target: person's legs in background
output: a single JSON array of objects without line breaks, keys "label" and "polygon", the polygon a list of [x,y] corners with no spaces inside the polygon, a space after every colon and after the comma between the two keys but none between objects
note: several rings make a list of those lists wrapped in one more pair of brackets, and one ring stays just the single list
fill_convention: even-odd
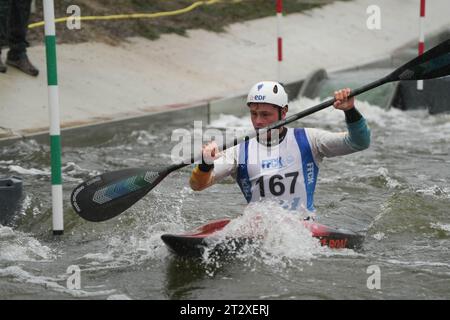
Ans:
[{"label": "person's legs in background", "polygon": [[6,66],[2,63],[1,56],[1,52],[2,48],[4,48],[8,46],[8,33],[9,21],[11,5],[12,0],[0,0],[0,72],[4,73],[7,69]]},{"label": "person's legs in background", "polygon": [[[31,0],[14,0],[11,4],[11,11],[9,22],[10,31],[9,34],[9,45],[10,49],[8,53],[6,63],[9,65],[13,66],[26,73],[33,76],[37,76],[39,73],[38,69],[31,64],[26,53],[26,49],[29,45],[26,39],[28,28],[28,23],[30,14]],[[6,0],[0,0],[1,2]]]}]

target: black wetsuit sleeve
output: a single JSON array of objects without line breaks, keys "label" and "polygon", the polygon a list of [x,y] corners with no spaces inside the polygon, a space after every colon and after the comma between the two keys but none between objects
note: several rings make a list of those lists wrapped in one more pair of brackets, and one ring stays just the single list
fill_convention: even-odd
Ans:
[{"label": "black wetsuit sleeve", "polygon": [[352,109],[345,111],[345,116],[347,124],[348,123],[353,123],[359,121],[362,117],[361,113],[355,108],[357,107],[353,107]]}]

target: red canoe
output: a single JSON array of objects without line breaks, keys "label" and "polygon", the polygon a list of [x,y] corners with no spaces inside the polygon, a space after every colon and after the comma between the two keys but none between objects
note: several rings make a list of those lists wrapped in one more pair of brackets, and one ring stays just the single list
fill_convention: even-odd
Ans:
[{"label": "red canoe", "polygon": [[[172,252],[180,256],[201,257],[205,249],[211,246],[211,241],[207,240],[212,238],[214,234],[223,229],[232,219],[222,219],[213,221],[199,227],[193,231],[181,234],[165,234],[161,236],[162,240]],[[306,228],[311,231],[313,237],[318,238],[322,246],[327,246],[334,249],[340,249],[344,248],[353,249],[360,249],[364,240],[364,236],[351,231],[338,228],[332,228],[315,222],[303,221]],[[228,253],[230,247],[235,249],[239,247],[250,240],[251,242],[251,237],[246,237],[229,239],[221,244],[214,243],[214,251],[222,253],[226,250]],[[231,242],[234,246],[228,246]]]}]

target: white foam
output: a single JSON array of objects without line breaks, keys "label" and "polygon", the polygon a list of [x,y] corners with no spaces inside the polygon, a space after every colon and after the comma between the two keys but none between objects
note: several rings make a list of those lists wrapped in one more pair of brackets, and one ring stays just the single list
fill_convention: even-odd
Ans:
[{"label": "white foam", "polygon": [[140,131],[134,131],[131,133],[131,137],[136,138],[137,143],[141,145],[147,146],[153,143],[154,143],[155,140],[159,139],[159,137],[155,135],[150,134],[148,131],[142,130],[138,130]]},{"label": "white foam", "polygon": [[[80,182],[83,180],[76,176],[81,174],[83,175],[87,174],[90,176],[94,176],[100,174],[98,171],[92,171],[82,168],[73,162],[68,162],[60,168],[62,172],[64,181],[73,182]],[[18,165],[9,165],[7,168],[12,172],[18,173],[22,175],[43,176],[51,176],[50,168],[37,169],[35,168],[28,168],[28,169]]]},{"label": "white foam", "polygon": [[385,167],[381,167],[377,169],[377,173],[386,179],[386,186],[390,189],[396,189],[400,187],[401,187],[401,183],[399,182],[395,179],[390,177],[389,174],[388,169],[384,168]]},{"label": "white foam", "polygon": [[448,263],[439,262],[421,261],[404,261],[393,259],[388,259],[386,261],[392,264],[409,266],[416,267],[441,267],[450,268],[450,264]]},{"label": "white foam", "polygon": [[[321,246],[319,240],[313,237],[311,232],[303,225],[301,215],[292,213],[281,208],[275,203],[267,201],[263,203],[257,203],[249,205],[246,209],[243,215],[233,220],[211,240],[211,248],[217,243],[222,243],[228,238],[251,237],[257,240],[247,244],[242,248],[237,251],[237,257],[241,259],[249,259],[257,257],[263,263],[274,267],[283,269],[288,266],[293,266],[301,268],[302,264],[298,262],[309,263],[314,259],[321,256],[340,255],[355,255],[354,251],[346,249],[342,250],[336,250]],[[210,250],[206,250],[203,257],[206,263],[213,263],[217,264],[212,255]],[[236,248],[230,247],[231,251]]]},{"label": "white foam", "polygon": [[73,162],[67,162],[66,165],[62,166],[61,171],[68,174],[71,174],[82,171],[89,171],[84,169],[83,169],[75,163]]},{"label": "white foam", "polygon": [[224,128],[231,129],[246,128],[250,129],[252,128],[251,121],[249,116],[239,117],[233,115],[227,114],[220,114],[218,118],[212,121],[208,127],[217,128]]},{"label": "white foam", "polygon": [[449,198],[450,200],[450,188],[441,187],[436,185],[432,185],[434,186],[427,187],[420,189],[416,190],[417,193],[438,198],[443,198],[441,199]]},{"label": "white foam", "polygon": [[450,233],[450,224],[445,224],[438,222],[436,223],[430,223],[430,226],[435,229],[440,230],[442,230]]},{"label": "white foam", "polygon": [[101,174],[103,172],[101,172],[97,170],[85,169],[81,167],[77,164],[69,161],[69,162],[62,166],[63,180],[64,181],[75,182],[79,183],[85,180],[86,180],[86,175],[89,177],[93,177]]},{"label": "white foam", "polygon": [[381,240],[386,238],[385,233],[381,232],[379,232],[371,236],[375,239],[379,241],[381,241]]},{"label": "white foam", "polygon": [[48,176],[50,175],[50,171],[47,169],[42,170],[33,168],[29,169],[27,169],[17,165],[12,165],[8,166],[8,168],[10,171],[18,173],[24,175],[41,175]]},{"label": "white foam", "polygon": [[131,298],[124,294],[117,294],[115,295],[111,295],[107,297],[107,300],[132,300]]},{"label": "white foam", "polygon": [[125,237],[115,236],[106,240],[109,242],[108,250],[104,255],[96,254],[86,254],[83,258],[91,260],[88,264],[90,270],[115,269],[139,264],[152,259],[162,260],[167,257],[169,253],[160,237],[165,232],[155,232],[141,233],[137,231],[133,234]]},{"label": "white foam", "polygon": [[31,206],[32,201],[32,197],[28,194],[27,194],[22,202],[20,210],[20,214],[22,215],[26,215],[26,210],[28,210]]},{"label": "white foam", "polygon": [[108,262],[114,260],[114,257],[110,254],[112,253],[89,253],[85,255],[80,259],[84,259],[91,260],[97,262]]},{"label": "white foam", "polygon": [[49,261],[55,259],[56,254],[53,250],[46,246],[41,244],[38,240],[28,235],[0,225],[0,261]]},{"label": "white foam", "polygon": [[12,228],[4,226],[3,227],[0,223],[0,241],[5,241],[3,240],[14,238],[15,236],[15,234]]},{"label": "white foam", "polygon": [[65,282],[67,275],[60,276],[56,277],[36,276],[24,270],[18,266],[10,266],[0,270],[0,277],[9,277],[18,282],[41,286],[47,289],[54,290],[52,291],[68,294],[74,297],[80,298],[87,297],[104,296],[113,294],[117,290],[104,290],[91,292],[85,291],[81,289],[70,289],[57,283],[60,282]]},{"label": "white foam", "polygon": [[8,165],[10,165],[14,163],[13,160],[0,160],[0,168],[8,168]]}]

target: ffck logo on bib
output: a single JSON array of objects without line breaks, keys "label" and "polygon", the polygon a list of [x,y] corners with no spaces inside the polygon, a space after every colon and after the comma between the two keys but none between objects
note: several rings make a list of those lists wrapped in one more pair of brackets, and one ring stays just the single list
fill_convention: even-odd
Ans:
[{"label": "ffck logo on bib", "polygon": [[273,169],[279,169],[285,167],[289,165],[295,161],[293,156],[289,155],[284,159],[281,157],[270,159],[266,159],[261,161],[261,168],[262,170]]},{"label": "ffck logo on bib", "polygon": [[278,158],[262,160],[261,164],[261,168],[262,170],[269,169],[278,169],[283,167],[282,159],[283,158],[279,157]]},{"label": "ffck logo on bib", "polygon": [[310,162],[306,164],[307,178],[307,183],[309,184],[314,183],[314,163]]}]

